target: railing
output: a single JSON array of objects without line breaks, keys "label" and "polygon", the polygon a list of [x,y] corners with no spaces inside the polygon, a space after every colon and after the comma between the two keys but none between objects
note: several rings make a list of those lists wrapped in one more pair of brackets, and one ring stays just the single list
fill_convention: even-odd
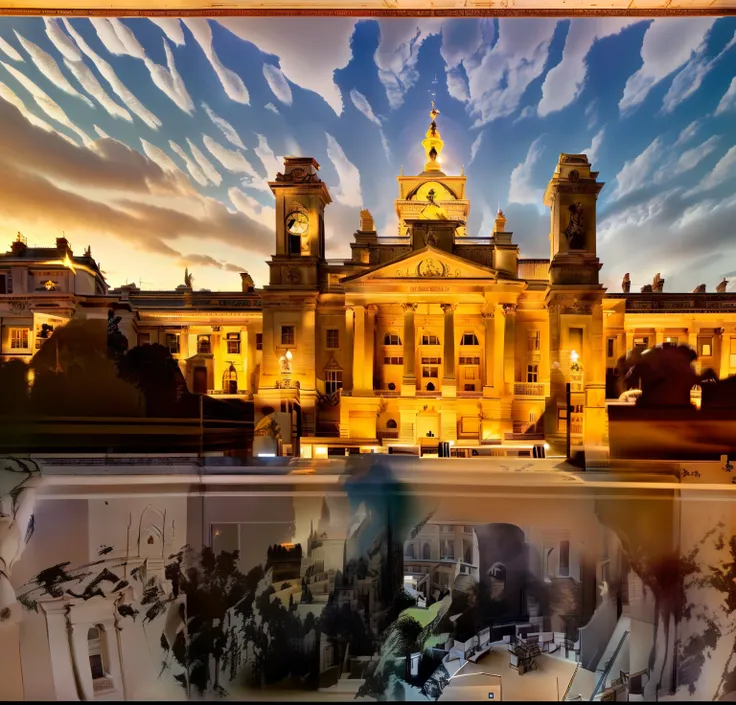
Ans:
[{"label": "railing", "polygon": [[543,383],[514,383],[514,394],[518,396],[526,396],[547,397],[547,384]]},{"label": "railing", "polygon": [[393,429],[391,430],[379,430],[377,433],[377,437],[379,440],[390,439],[399,439],[399,433],[398,429]]},{"label": "railing", "polygon": [[606,680],[610,674],[611,669],[617,658],[625,642],[629,635],[629,631],[624,631],[624,632],[616,647],[615,651],[605,665],[603,673],[598,681],[590,699],[592,701],[599,693],[604,688]]},{"label": "railing", "polygon": [[[581,666],[580,662],[576,663],[576,664],[573,676],[570,680],[566,689],[561,699],[563,701],[567,701],[570,690]],[[582,695],[577,695],[570,699],[572,700],[582,700]]]}]

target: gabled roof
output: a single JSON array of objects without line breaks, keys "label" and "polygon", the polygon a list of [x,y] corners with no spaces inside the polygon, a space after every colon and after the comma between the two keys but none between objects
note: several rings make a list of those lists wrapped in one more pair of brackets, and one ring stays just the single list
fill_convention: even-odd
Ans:
[{"label": "gabled roof", "polygon": [[393,260],[373,267],[363,272],[342,279],[342,284],[357,283],[366,283],[377,280],[418,279],[481,279],[485,280],[498,278],[496,270],[428,245],[423,248],[401,255]]}]

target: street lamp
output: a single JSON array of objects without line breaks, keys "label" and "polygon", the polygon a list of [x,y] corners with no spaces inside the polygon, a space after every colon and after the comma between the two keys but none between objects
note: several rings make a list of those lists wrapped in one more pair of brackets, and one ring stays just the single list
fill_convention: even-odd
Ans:
[{"label": "street lamp", "polygon": [[29,367],[26,374],[28,386],[32,388],[35,380],[35,370],[31,367]]}]

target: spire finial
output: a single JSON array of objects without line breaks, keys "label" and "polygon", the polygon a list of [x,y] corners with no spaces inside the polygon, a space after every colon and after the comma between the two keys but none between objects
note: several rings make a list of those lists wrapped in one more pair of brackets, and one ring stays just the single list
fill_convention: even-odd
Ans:
[{"label": "spire finial", "polygon": [[425,172],[436,172],[441,173],[439,156],[444,145],[439,132],[437,128],[436,119],[440,112],[435,106],[436,91],[434,87],[437,83],[437,76],[432,81],[433,87],[430,93],[432,97],[430,114],[431,120],[430,126],[422,143],[427,159],[425,166]]}]

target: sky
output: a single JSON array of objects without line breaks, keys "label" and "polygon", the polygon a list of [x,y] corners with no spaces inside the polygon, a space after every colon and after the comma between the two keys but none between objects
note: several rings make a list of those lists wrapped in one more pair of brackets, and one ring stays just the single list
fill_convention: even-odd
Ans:
[{"label": "sky", "polygon": [[450,175],[465,169],[471,206],[468,234],[490,235],[496,210],[502,207],[523,257],[549,257],[549,214],[541,199],[561,152],[586,153],[605,185],[598,200],[597,233],[603,283],[615,292],[628,271],[634,292],[661,273],[667,291],[690,291],[703,282],[711,292],[722,277],[736,278],[736,18],[639,18],[369,19],[332,17],[185,19],[28,18],[0,18],[0,247],[8,249],[18,230],[35,246],[50,246],[63,233],[79,255],[89,245],[112,287],[130,282],[146,289],[172,289],[183,282],[185,266],[193,273],[195,289],[240,290],[239,271],[249,271],[259,286],[267,283],[267,261],[274,249],[274,200],[267,184],[282,167],[284,154],[315,157],[334,200],[325,213],[328,258],[348,257],[362,207],[373,212],[379,235],[396,235],[397,174],[423,171],[423,140],[433,93],[439,110],[438,125],[444,141],[443,170]]}]

